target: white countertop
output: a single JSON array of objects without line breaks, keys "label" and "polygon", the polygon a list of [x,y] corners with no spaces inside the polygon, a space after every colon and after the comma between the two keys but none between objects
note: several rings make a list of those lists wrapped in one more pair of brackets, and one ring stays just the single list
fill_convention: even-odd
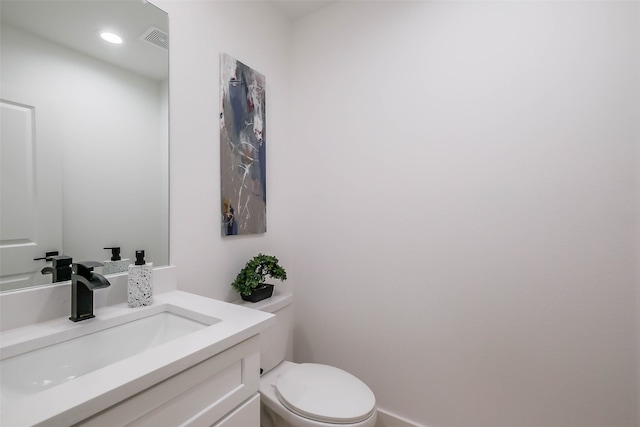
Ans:
[{"label": "white countertop", "polygon": [[74,323],[66,317],[0,332],[0,354],[5,358],[25,350],[34,339],[71,334],[79,328],[94,328],[101,322],[106,322],[134,311],[142,313],[159,305],[168,304],[222,320],[217,323],[87,374],[47,390],[14,402],[0,409],[0,424],[13,427],[42,425],[53,426],[68,426],[78,422],[164,380],[253,336],[275,323],[274,315],[233,304],[179,291],[171,291],[154,296],[154,305],[131,309],[125,303],[95,309],[96,318]]}]

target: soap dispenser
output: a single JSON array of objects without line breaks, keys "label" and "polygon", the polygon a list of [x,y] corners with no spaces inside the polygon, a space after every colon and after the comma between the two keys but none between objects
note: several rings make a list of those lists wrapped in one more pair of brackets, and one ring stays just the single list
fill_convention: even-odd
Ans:
[{"label": "soap dispenser", "polygon": [[130,259],[122,259],[120,255],[120,247],[105,247],[104,249],[112,251],[111,259],[103,262],[103,274],[112,274],[119,273],[127,271],[127,269],[130,263]]},{"label": "soap dispenser", "polygon": [[153,263],[149,263],[145,262],[145,250],[136,250],[135,255],[136,259],[134,264],[130,264],[128,268],[128,305],[132,307],[147,306],[152,304],[153,272]]}]

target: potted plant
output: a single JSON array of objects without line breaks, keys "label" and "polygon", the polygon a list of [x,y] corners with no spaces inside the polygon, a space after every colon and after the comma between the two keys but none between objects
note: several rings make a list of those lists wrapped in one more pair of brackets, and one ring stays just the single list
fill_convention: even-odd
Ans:
[{"label": "potted plant", "polygon": [[243,300],[247,301],[256,302],[271,297],[273,292],[274,285],[264,283],[266,276],[283,281],[287,279],[286,270],[278,264],[278,260],[275,256],[265,255],[260,253],[246,263],[245,267],[240,271],[231,285],[241,296]]}]

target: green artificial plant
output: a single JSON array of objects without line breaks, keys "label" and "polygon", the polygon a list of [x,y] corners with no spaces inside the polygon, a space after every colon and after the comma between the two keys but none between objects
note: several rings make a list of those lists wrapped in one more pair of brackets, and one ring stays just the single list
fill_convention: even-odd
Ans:
[{"label": "green artificial plant", "polygon": [[278,264],[278,260],[275,256],[265,255],[260,253],[247,262],[244,268],[240,271],[231,285],[240,295],[250,296],[254,289],[264,285],[266,276],[283,281],[287,279],[287,275],[285,269]]}]

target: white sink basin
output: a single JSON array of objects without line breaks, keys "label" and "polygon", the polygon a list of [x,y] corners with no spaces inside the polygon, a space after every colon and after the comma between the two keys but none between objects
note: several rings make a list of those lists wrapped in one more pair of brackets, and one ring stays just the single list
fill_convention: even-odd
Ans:
[{"label": "white sink basin", "polygon": [[[108,321],[98,322],[75,329],[75,333],[68,332],[57,337],[49,335],[23,344],[23,348],[36,348],[31,350],[0,360],[0,400],[3,406],[14,400],[35,394],[115,363],[209,326],[220,321],[216,318],[195,313],[166,304],[143,312],[144,317],[139,318],[141,312],[131,313]],[[59,341],[54,344],[47,344],[52,341]]]}]

